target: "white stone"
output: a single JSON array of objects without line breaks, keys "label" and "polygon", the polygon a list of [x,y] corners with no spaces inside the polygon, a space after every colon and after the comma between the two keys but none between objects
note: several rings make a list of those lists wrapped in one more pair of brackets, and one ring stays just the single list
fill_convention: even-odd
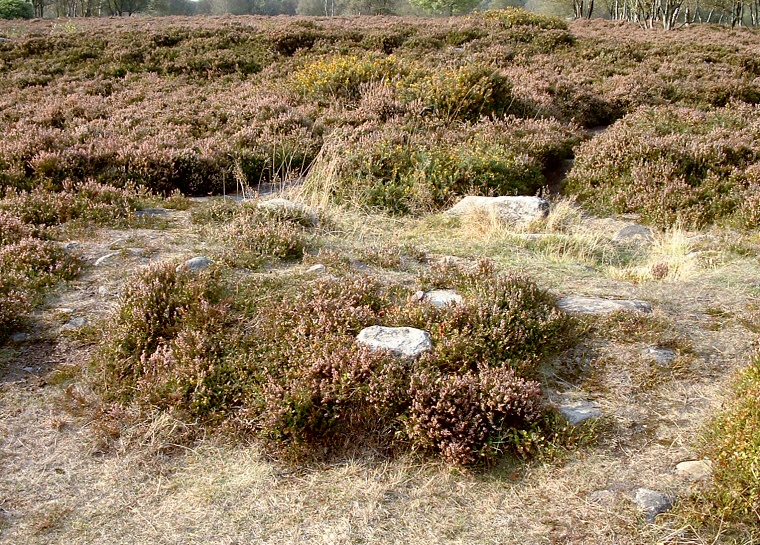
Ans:
[{"label": "white stone", "polygon": [[422,301],[438,307],[444,307],[448,305],[457,305],[463,302],[462,296],[453,290],[448,290],[439,289],[426,292],[417,292],[413,299]]},{"label": "white stone", "polygon": [[678,463],[675,469],[675,473],[680,476],[694,481],[707,480],[712,477],[712,463],[708,460],[692,460]]},{"label": "white stone", "polygon": [[118,255],[118,252],[113,252],[102,256],[95,261],[94,266],[101,266],[112,258]]},{"label": "white stone", "polygon": [[568,296],[558,301],[557,306],[561,309],[568,313],[587,314],[606,314],[621,310],[625,310],[646,313],[652,312],[651,304],[645,301],[608,299],[591,297]]},{"label": "white stone", "polygon": [[675,360],[677,356],[676,352],[670,349],[650,347],[646,349],[644,355],[658,364],[663,366],[668,364]]},{"label": "white stone", "polygon": [[602,415],[599,405],[595,402],[584,400],[562,402],[556,406],[562,416],[567,420],[570,425],[576,425],[587,420],[598,418]]},{"label": "white stone", "polygon": [[325,265],[321,264],[317,264],[312,266],[308,269],[306,271],[307,274],[322,274],[326,273],[327,269]]},{"label": "white stone", "polygon": [[549,211],[549,203],[545,200],[538,197],[522,196],[502,196],[498,197],[466,196],[445,213],[449,215],[457,216],[480,212],[492,214],[503,222],[518,225],[526,225],[536,220],[546,217]]},{"label": "white stone", "polygon": [[63,330],[72,331],[82,328],[87,322],[87,318],[79,316],[81,317],[74,317],[69,320],[62,328]]},{"label": "white stone", "polygon": [[197,271],[205,269],[209,267],[213,263],[210,259],[204,256],[197,256],[186,261],[181,265],[177,267],[177,271],[184,269],[192,271]]},{"label": "white stone", "polygon": [[636,488],[633,493],[633,500],[642,510],[647,520],[653,522],[656,516],[669,510],[672,506],[672,500],[666,495],[656,491],[644,488]]},{"label": "white stone", "polygon": [[408,327],[394,327],[372,326],[362,330],[357,337],[357,342],[374,350],[387,350],[395,355],[407,358],[415,358],[425,352],[432,350],[432,342],[429,333],[419,329]]}]

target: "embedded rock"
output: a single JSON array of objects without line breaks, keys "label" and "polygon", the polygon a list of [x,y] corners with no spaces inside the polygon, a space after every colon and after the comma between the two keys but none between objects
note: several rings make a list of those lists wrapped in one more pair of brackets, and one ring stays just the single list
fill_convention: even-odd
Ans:
[{"label": "embedded rock", "polygon": [[647,227],[634,223],[619,229],[613,236],[613,240],[617,242],[634,243],[644,243],[653,241],[653,235],[651,229]]},{"label": "embedded rock", "polygon": [[526,225],[536,220],[546,217],[549,211],[549,203],[545,200],[538,197],[520,196],[502,196],[498,197],[466,196],[450,209],[444,213],[448,215],[458,216],[481,212],[493,215],[506,223],[518,225]]},{"label": "embedded rock", "polygon": [[412,359],[432,349],[432,342],[430,336],[426,331],[409,327],[394,327],[372,326],[362,330],[357,337],[357,342],[374,350],[387,350],[395,355]]},{"label": "embedded rock", "polygon": [[186,261],[181,265],[177,267],[177,271],[184,269],[192,271],[198,271],[203,270],[209,267],[213,262],[208,258],[203,256],[199,256],[190,259]]},{"label": "embedded rock", "polygon": [[665,494],[652,490],[644,488],[636,488],[633,493],[633,500],[642,510],[646,518],[649,522],[653,522],[658,514],[668,511],[672,506],[672,500]]},{"label": "embedded rock", "polygon": [[438,307],[443,307],[449,305],[457,305],[463,302],[462,296],[453,290],[441,290],[439,289],[426,292],[420,291],[414,294],[413,299],[416,301],[420,301],[428,303]]},{"label": "embedded rock", "polygon": [[676,352],[670,349],[649,347],[644,352],[644,356],[661,366],[665,366],[675,360],[677,356]]},{"label": "embedded rock", "polygon": [[570,401],[561,403],[557,405],[557,409],[563,417],[567,420],[570,425],[576,425],[587,420],[599,418],[602,414],[598,404],[595,402],[584,400]]},{"label": "embedded rock", "polygon": [[308,269],[306,271],[307,274],[322,274],[326,273],[326,266],[322,264],[317,264],[312,266]]},{"label": "embedded rock", "polygon": [[625,310],[637,312],[648,313],[652,310],[650,303],[644,301],[607,299],[591,297],[568,296],[558,301],[557,306],[566,312],[580,314],[606,314],[621,310]]},{"label": "embedded rock", "polygon": [[675,469],[675,473],[680,476],[694,481],[709,480],[712,476],[712,463],[707,460],[693,460],[691,461],[685,461],[678,464]]}]

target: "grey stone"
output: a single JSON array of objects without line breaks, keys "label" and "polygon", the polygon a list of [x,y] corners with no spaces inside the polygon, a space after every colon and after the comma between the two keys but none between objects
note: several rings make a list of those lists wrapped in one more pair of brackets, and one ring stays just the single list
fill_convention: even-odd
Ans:
[{"label": "grey stone", "polygon": [[22,370],[29,373],[34,373],[35,371],[34,367],[28,366],[27,367],[23,367]]},{"label": "grey stone", "polygon": [[675,471],[676,475],[695,481],[708,480],[712,477],[713,468],[712,467],[712,463],[708,460],[692,460],[682,462],[676,465]]},{"label": "grey stone", "polygon": [[357,337],[357,342],[374,350],[388,350],[395,355],[407,358],[414,358],[432,349],[432,342],[429,333],[419,329],[408,327],[394,327],[372,326],[362,330]]},{"label": "grey stone", "polygon": [[597,490],[588,495],[588,501],[599,504],[605,506],[609,506],[613,505],[617,497],[616,492],[607,489]]},{"label": "grey stone", "polygon": [[469,214],[476,212],[486,212],[495,216],[505,223],[520,225],[526,225],[536,220],[546,217],[549,211],[549,203],[545,200],[538,197],[520,196],[502,196],[498,197],[466,196],[445,213],[448,215],[457,216]]},{"label": "grey stone", "polygon": [[63,243],[62,247],[65,251],[70,252],[75,250],[79,247],[77,242],[69,242],[64,244]]},{"label": "grey stone", "polygon": [[112,252],[102,256],[95,261],[94,266],[100,266],[106,263],[112,259],[114,257],[119,255],[118,252]]},{"label": "grey stone", "polygon": [[322,274],[326,273],[327,269],[325,265],[321,264],[317,264],[312,266],[308,269],[306,271],[307,274]]},{"label": "grey stone", "polygon": [[617,311],[624,310],[646,313],[652,312],[651,304],[645,301],[608,299],[592,297],[569,296],[558,301],[557,306],[561,309],[568,313],[587,314],[605,314]]},{"label": "grey stone", "polygon": [[26,341],[30,336],[26,333],[22,332],[18,332],[11,335],[11,340],[16,343],[20,343]]},{"label": "grey stone", "polygon": [[87,322],[87,318],[79,316],[81,317],[74,317],[69,320],[62,328],[64,330],[71,331],[79,329],[83,327]]},{"label": "grey stone", "polygon": [[650,228],[635,223],[624,227],[617,231],[613,236],[613,240],[619,242],[632,242],[634,243],[649,242],[653,241],[653,235]]},{"label": "grey stone", "polygon": [[644,515],[649,522],[653,522],[658,514],[668,511],[672,506],[672,500],[666,495],[660,492],[644,488],[638,488],[633,491],[633,500],[642,510]]},{"label": "grey stone", "polygon": [[181,265],[177,267],[177,271],[184,269],[192,271],[199,271],[207,268],[213,263],[210,259],[204,256],[197,256],[186,261]]},{"label": "grey stone", "polygon": [[572,425],[576,425],[587,420],[598,418],[602,415],[599,405],[595,402],[584,400],[577,400],[575,401],[566,401],[558,404],[557,408],[561,415]]},{"label": "grey stone", "polygon": [[659,365],[664,366],[670,363],[675,360],[677,356],[676,352],[670,349],[650,347],[645,350],[644,355]]}]

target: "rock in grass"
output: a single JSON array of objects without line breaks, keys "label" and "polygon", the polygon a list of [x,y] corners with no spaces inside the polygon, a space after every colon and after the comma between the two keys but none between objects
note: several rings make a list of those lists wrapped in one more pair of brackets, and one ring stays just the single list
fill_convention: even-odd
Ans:
[{"label": "rock in grass", "polygon": [[653,242],[653,235],[651,229],[639,224],[633,223],[618,230],[614,235],[613,240],[617,242],[631,243],[635,244]]},{"label": "rock in grass", "polygon": [[448,305],[457,305],[463,302],[462,296],[453,290],[432,290],[427,292],[421,291],[416,292],[412,298],[416,301],[421,301],[439,307],[444,307]]},{"label": "rock in grass", "polygon": [[502,196],[498,197],[466,196],[445,213],[449,215],[458,216],[481,212],[492,214],[505,223],[517,225],[526,225],[536,220],[546,217],[549,211],[549,203],[540,197],[520,196]]},{"label": "rock in grass", "polygon": [[306,272],[308,274],[318,275],[325,274],[327,270],[326,266],[323,264],[316,264],[307,269]]},{"label": "rock in grass", "polygon": [[102,256],[95,261],[94,266],[98,267],[106,263],[112,259],[114,257],[119,255],[118,252],[113,252]]},{"label": "rock in grass", "polygon": [[197,256],[186,261],[181,265],[177,267],[178,272],[183,269],[193,271],[198,271],[203,270],[209,267],[213,263],[210,259],[204,256]]},{"label": "rock in grass", "polygon": [[557,306],[565,312],[579,314],[606,314],[622,310],[646,313],[651,312],[652,308],[650,303],[644,301],[634,300],[626,300],[608,299],[589,297],[569,296],[558,301]]},{"label": "rock in grass", "polygon": [[705,460],[692,460],[678,463],[675,469],[675,474],[694,481],[709,480],[712,476],[712,462]]},{"label": "rock in grass", "polygon": [[644,356],[653,361],[660,366],[664,366],[670,363],[676,359],[677,354],[674,350],[663,348],[649,347],[644,352]]},{"label": "rock in grass", "polygon": [[597,403],[585,400],[577,400],[579,401],[565,402],[558,405],[557,408],[561,415],[567,420],[569,424],[574,426],[582,422],[600,417],[602,413]]},{"label": "rock in grass", "polygon": [[374,350],[387,350],[398,356],[413,359],[428,351],[432,350],[432,342],[430,336],[426,331],[409,327],[394,327],[372,326],[362,330],[357,337],[357,342]]},{"label": "rock in grass", "polygon": [[672,500],[665,494],[652,490],[644,488],[636,488],[633,493],[633,500],[642,510],[644,515],[649,522],[653,522],[658,514],[668,511],[672,506]]}]

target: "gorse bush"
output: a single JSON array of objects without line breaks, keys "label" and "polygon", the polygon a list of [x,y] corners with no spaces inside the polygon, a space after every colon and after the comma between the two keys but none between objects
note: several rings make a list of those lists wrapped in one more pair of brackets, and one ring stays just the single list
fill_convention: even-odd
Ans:
[{"label": "gorse bush", "polygon": [[638,213],[647,221],[663,228],[679,222],[683,225],[699,227],[712,223],[728,223],[743,227],[756,227],[758,215],[758,172],[760,168],[760,148],[757,144],[760,133],[760,117],[757,107],[738,104],[705,112],[692,109],[667,107],[643,108],[619,121],[606,133],[579,146],[566,190],[580,197],[589,207],[599,212]]},{"label": "gorse bush", "polygon": [[[108,328],[108,342],[97,358],[95,375],[106,378],[104,394],[109,403],[146,409],[159,405],[187,418],[225,422],[231,429],[256,434],[277,448],[300,453],[312,451],[315,445],[338,448],[350,443],[385,448],[407,446],[434,453],[459,464],[485,463],[506,452],[519,452],[527,435],[516,432],[537,427],[543,413],[540,384],[536,381],[536,366],[541,359],[573,342],[573,322],[554,307],[554,300],[523,276],[500,276],[487,261],[471,272],[446,268],[432,273],[432,278],[454,280],[468,299],[463,306],[440,308],[411,300],[410,289],[380,283],[368,277],[275,280],[236,286],[239,295],[233,308],[225,304],[220,285],[209,275],[192,276],[167,265],[145,270],[126,291],[121,308]],[[359,346],[354,339],[362,328],[378,324],[425,327],[431,334],[435,349],[413,362]]]}]

